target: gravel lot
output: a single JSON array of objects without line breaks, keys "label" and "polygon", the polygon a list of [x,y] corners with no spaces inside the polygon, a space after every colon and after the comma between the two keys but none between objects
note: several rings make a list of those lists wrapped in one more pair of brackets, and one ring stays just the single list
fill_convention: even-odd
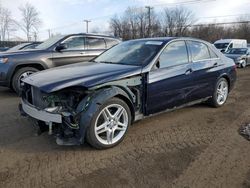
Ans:
[{"label": "gravel lot", "polygon": [[76,147],[57,146],[54,138],[45,133],[40,136],[35,136],[35,130],[31,122],[25,118],[19,116],[17,107],[19,100],[13,92],[5,88],[0,88],[0,187],[127,187],[196,187],[200,188],[211,187],[250,187],[250,142],[238,135],[237,131],[240,126],[250,121],[250,68],[238,70],[238,80],[235,88],[231,94],[227,103],[224,107],[217,109],[204,105],[198,105],[168,113],[155,116],[136,123],[132,126],[123,142],[115,148],[99,151],[94,149],[87,145]]}]

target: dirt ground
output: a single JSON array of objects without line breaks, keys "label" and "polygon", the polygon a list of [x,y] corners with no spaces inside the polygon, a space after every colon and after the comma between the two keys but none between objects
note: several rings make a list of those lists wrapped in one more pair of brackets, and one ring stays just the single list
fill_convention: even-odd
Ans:
[{"label": "dirt ground", "polygon": [[239,127],[243,124],[250,122],[250,68],[238,70],[238,80],[235,88],[231,94],[227,103],[224,107],[216,109],[202,104],[155,116],[136,123],[132,126],[123,142],[115,148],[100,151],[94,149],[87,145],[74,147],[57,146],[54,138],[45,133],[40,136],[35,136],[35,130],[31,122],[24,117],[20,117],[17,107],[19,100],[15,94],[6,88],[0,88],[0,187],[108,187],[178,187],[182,188],[231,187],[250,187],[250,142],[246,140],[237,133]]}]

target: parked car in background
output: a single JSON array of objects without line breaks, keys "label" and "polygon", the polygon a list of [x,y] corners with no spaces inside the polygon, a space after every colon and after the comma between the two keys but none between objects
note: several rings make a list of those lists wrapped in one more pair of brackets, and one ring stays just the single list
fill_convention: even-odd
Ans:
[{"label": "parked car in background", "polygon": [[233,48],[229,50],[228,49],[227,53],[225,53],[226,56],[234,60],[235,64],[239,67],[244,68],[248,65],[250,64],[250,49],[248,48]]},{"label": "parked car in background", "polygon": [[6,47],[0,47],[0,52],[4,52],[8,50],[10,48]]},{"label": "parked car in background", "polygon": [[59,66],[71,64],[79,62],[87,61],[92,59],[107,49],[119,43],[121,41],[110,36],[87,34],[70,34],[72,35],[56,36],[51,38],[37,46],[35,49],[30,49],[13,52],[8,52],[0,54],[0,86],[5,86],[13,89],[19,94],[21,80],[26,77],[35,72]]},{"label": "parked car in background", "polygon": [[98,149],[113,147],[122,141],[131,123],[144,117],[164,111],[168,111],[206,101],[215,107],[220,107],[225,104],[228,97],[228,93],[232,90],[236,79],[236,68],[235,63],[217,50],[214,46],[207,42],[201,40],[190,38],[150,38],[148,39],[140,39],[123,42],[101,54],[101,55],[89,62],[85,63],[80,63],[44,71],[32,75],[23,80],[22,100],[20,107],[21,112],[37,120],[40,127],[48,127],[49,133],[56,130],[56,126],[59,126],[56,133],[57,137],[57,143],[61,145],[67,145],[82,144],[85,140],[90,144]]},{"label": "parked car in background", "polygon": [[22,43],[17,45],[13,47],[8,49],[8,50],[5,51],[7,52],[13,52],[21,50],[32,49],[33,49],[37,46],[43,42],[32,42],[30,43]]},{"label": "parked car in background", "polygon": [[247,40],[241,39],[220,39],[222,40],[218,40],[214,42],[215,47],[220,50],[220,51],[224,53],[225,51],[225,53],[232,48],[247,48]]}]

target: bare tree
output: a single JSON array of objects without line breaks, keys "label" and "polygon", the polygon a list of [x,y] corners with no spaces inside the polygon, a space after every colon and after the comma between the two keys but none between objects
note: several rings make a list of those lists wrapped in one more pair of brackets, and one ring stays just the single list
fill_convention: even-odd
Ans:
[{"label": "bare tree", "polygon": [[194,14],[189,10],[182,7],[178,7],[174,8],[171,8],[173,9],[167,8],[165,9],[163,15],[164,15],[162,24],[164,29],[163,30],[165,35],[172,36],[181,36],[186,34],[188,28],[195,23],[196,20]]},{"label": "bare tree", "polygon": [[[115,16],[110,20],[110,27],[115,36],[117,36],[124,39],[124,40],[140,38],[145,37],[149,37],[148,27],[149,29],[148,16],[146,10],[144,7],[128,7],[124,13],[121,17]],[[151,27],[150,32],[150,36],[157,36],[161,33],[160,29],[161,31],[160,23],[157,16],[154,11],[151,11],[150,22]]]},{"label": "bare tree", "polygon": [[114,35],[114,36],[118,37],[122,37],[122,26],[121,21],[116,14],[113,18],[112,17],[110,21],[109,25],[110,23],[110,28]]},{"label": "bare tree", "polygon": [[11,13],[8,9],[0,7],[0,25],[1,39],[6,41],[7,35],[9,39],[9,36],[10,32],[14,30],[14,24],[15,26],[13,19],[11,17]]},{"label": "bare tree", "polygon": [[31,36],[30,35],[32,31],[37,32],[38,30],[38,28],[41,24],[42,23],[39,17],[39,13],[35,7],[29,3],[27,2],[24,6],[20,7],[19,8],[20,12],[21,10],[22,19],[20,23],[19,24],[20,28],[24,31],[27,37],[28,42],[29,41]]}]

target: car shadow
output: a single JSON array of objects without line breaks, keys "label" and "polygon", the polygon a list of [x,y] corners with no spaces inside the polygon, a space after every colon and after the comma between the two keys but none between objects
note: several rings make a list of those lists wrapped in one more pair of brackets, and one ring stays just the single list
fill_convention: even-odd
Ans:
[{"label": "car shadow", "polygon": [[8,88],[2,87],[0,87],[0,97],[18,97],[18,95],[12,90]]}]

